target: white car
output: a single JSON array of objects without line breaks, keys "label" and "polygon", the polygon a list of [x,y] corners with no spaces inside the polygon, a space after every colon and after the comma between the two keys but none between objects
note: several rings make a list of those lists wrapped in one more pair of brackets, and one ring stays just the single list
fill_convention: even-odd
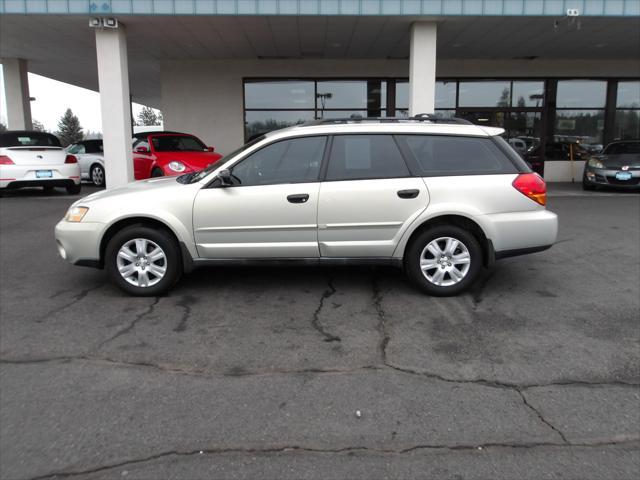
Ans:
[{"label": "white car", "polygon": [[101,187],[105,186],[105,171],[104,164],[103,139],[91,139],[81,141],[73,144],[67,147],[67,153],[74,155],[78,160],[80,167],[82,179],[91,181],[95,185]]},{"label": "white car", "polygon": [[49,189],[56,187],[65,187],[69,194],[79,194],[81,190],[80,168],[75,156],[65,153],[57,137],[48,133],[32,131],[5,131],[0,134],[0,193],[10,189],[26,187],[42,187]]},{"label": "white car", "polygon": [[534,173],[501,136],[503,129],[472,125],[462,120],[419,116],[408,119],[352,120],[323,120],[272,132],[257,138],[200,172],[136,182],[120,188],[95,193],[74,203],[54,231],[60,255],[73,264],[105,268],[116,285],[132,295],[157,295],[168,290],[182,275],[197,266],[275,262],[311,264],[380,263],[402,266],[416,287],[432,295],[454,295],[472,286],[482,268],[500,258],[545,250],[557,240],[557,216],[546,210],[546,185],[540,176]]}]

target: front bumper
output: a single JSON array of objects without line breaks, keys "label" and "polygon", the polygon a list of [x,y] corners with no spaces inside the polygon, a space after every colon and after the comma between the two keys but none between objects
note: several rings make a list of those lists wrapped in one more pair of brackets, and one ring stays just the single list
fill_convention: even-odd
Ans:
[{"label": "front bumper", "polygon": [[622,170],[615,169],[598,169],[587,165],[584,170],[583,181],[586,185],[597,186],[604,186],[625,189],[640,189],[640,170],[627,170],[631,175],[630,180],[620,180],[616,179],[616,174]]},{"label": "front bumper", "polygon": [[77,265],[100,266],[100,242],[105,229],[106,225],[102,223],[92,222],[69,222],[62,220],[55,226],[55,237],[58,250],[61,257],[71,263]]},{"label": "front bumper", "polygon": [[[0,188],[6,188],[10,189],[34,186],[71,186],[80,184],[80,168],[78,164],[58,164],[54,165],[0,165]],[[51,177],[38,178],[36,171],[51,171]]]}]

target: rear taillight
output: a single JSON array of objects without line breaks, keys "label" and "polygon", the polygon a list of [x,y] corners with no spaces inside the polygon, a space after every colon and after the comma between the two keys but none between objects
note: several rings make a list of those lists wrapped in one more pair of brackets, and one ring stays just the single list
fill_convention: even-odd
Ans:
[{"label": "rear taillight", "polygon": [[0,155],[0,165],[13,165],[14,163],[8,156]]},{"label": "rear taillight", "polygon": [[516,189],[529,198],[539,204],[545,206],[546,204],[546,185],[543,179],[536,173],[524,173],[526,174],[521,174],[514,180],[512,184]]},{"label": "rear taillight", "polygon": [[65,164],[74,164],[78,163],[77,158],[73,155],[66,155],[65,162]]}]

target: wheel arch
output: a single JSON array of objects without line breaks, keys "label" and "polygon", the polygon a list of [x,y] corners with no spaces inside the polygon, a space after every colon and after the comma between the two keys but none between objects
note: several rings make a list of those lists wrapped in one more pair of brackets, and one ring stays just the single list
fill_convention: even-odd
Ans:
[{"label": "wheel arch", "polygon": [[445,214],[441,214],[425,219],[418,224],[398,247],[395,256],[404,257],[404,253],[414,240],[418,236],[425,231],[437,226],[448,225],[456,226],[468,231],[474,236],[480,245],[483,253],[483,264],[487,266],[491,265],[495,260],[495,254],[492,242],[490,238],[486,233],[484,228],[475,220],[467,216],[457,213],[449,213]]}]

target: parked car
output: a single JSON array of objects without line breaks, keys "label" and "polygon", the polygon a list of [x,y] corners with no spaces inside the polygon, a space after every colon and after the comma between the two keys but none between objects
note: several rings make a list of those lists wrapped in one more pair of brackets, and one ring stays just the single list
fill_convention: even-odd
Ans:
[{"label": "parked car", "polygon": [[533,170],[542,176],[544,172],[544,160],[571,160],[572,153],[575,161],[585,160],[589,154],[579,143],[563,142],[548,142],[544,144],[544,151],[542,144],[528,151],[524,158]]},{"label": "parked car", "polygon": [[214,147],[208,147],[198,138],[189,134],[174,132],[160,131],[158,132],[143,132],[134,135],[133,146],[134,175],[136,180],[146,179],[151,177],[172,176],[199,171],[223,157],[214,151]]},{"label": "parked car", "polygon": [[525,155],[525,154],[527,150],[527,146],[525,141],[519,138],[511,138],[507,141],[512,147],[517,152],[521,155]]},{"label": "parked car", "polygon": [[582,184],[585,190],[593,190],[600,186],[628,189],[640,189],[640,140],[615,141],[607,145],[600,154],[592,156],[585,164]]},{"label": "parked car", "polygon": [[100,187],[105,186],[105,173],[104,160],[103,143],[102,139],[91,139],[81,141],[73,144],[67,147],[67,153],[72,154],[77,158],[80,166],[81,176],[82,180],[89,180],[95,185]]},{"label": "parked car", "polygon": [[546,187],[543,181],[500,136],[502,129],[460,123],[456,120],[437,121],[418,118],[388,121],[322,121],[271,132],[248,143],[224,159],[199,172],[170,178],[136,182],[121,188],[96,193],[74,203],[54,230],[60,255],[73,264],[105,268],[116,285],[132,295],[157,295],[168,290],[183,274],[198,266],[271,261],[297,262],[305,264],[386,263],[403,267],[415,286],[432,295],[454,295],[471,287],[483,267],[496,259],[546,250],[557,240],[557,216],[545,209]]},{"label": "parked car", "polygon": [[32,131],[5,131],[0,134],[0,192],[25,187],[43,187],[47,190],[56,187],[65,187],[69,194],[77,194],[81,192],[80,177],[80,169],[76,156],[65,153],[58,138],[48,133]]}]

